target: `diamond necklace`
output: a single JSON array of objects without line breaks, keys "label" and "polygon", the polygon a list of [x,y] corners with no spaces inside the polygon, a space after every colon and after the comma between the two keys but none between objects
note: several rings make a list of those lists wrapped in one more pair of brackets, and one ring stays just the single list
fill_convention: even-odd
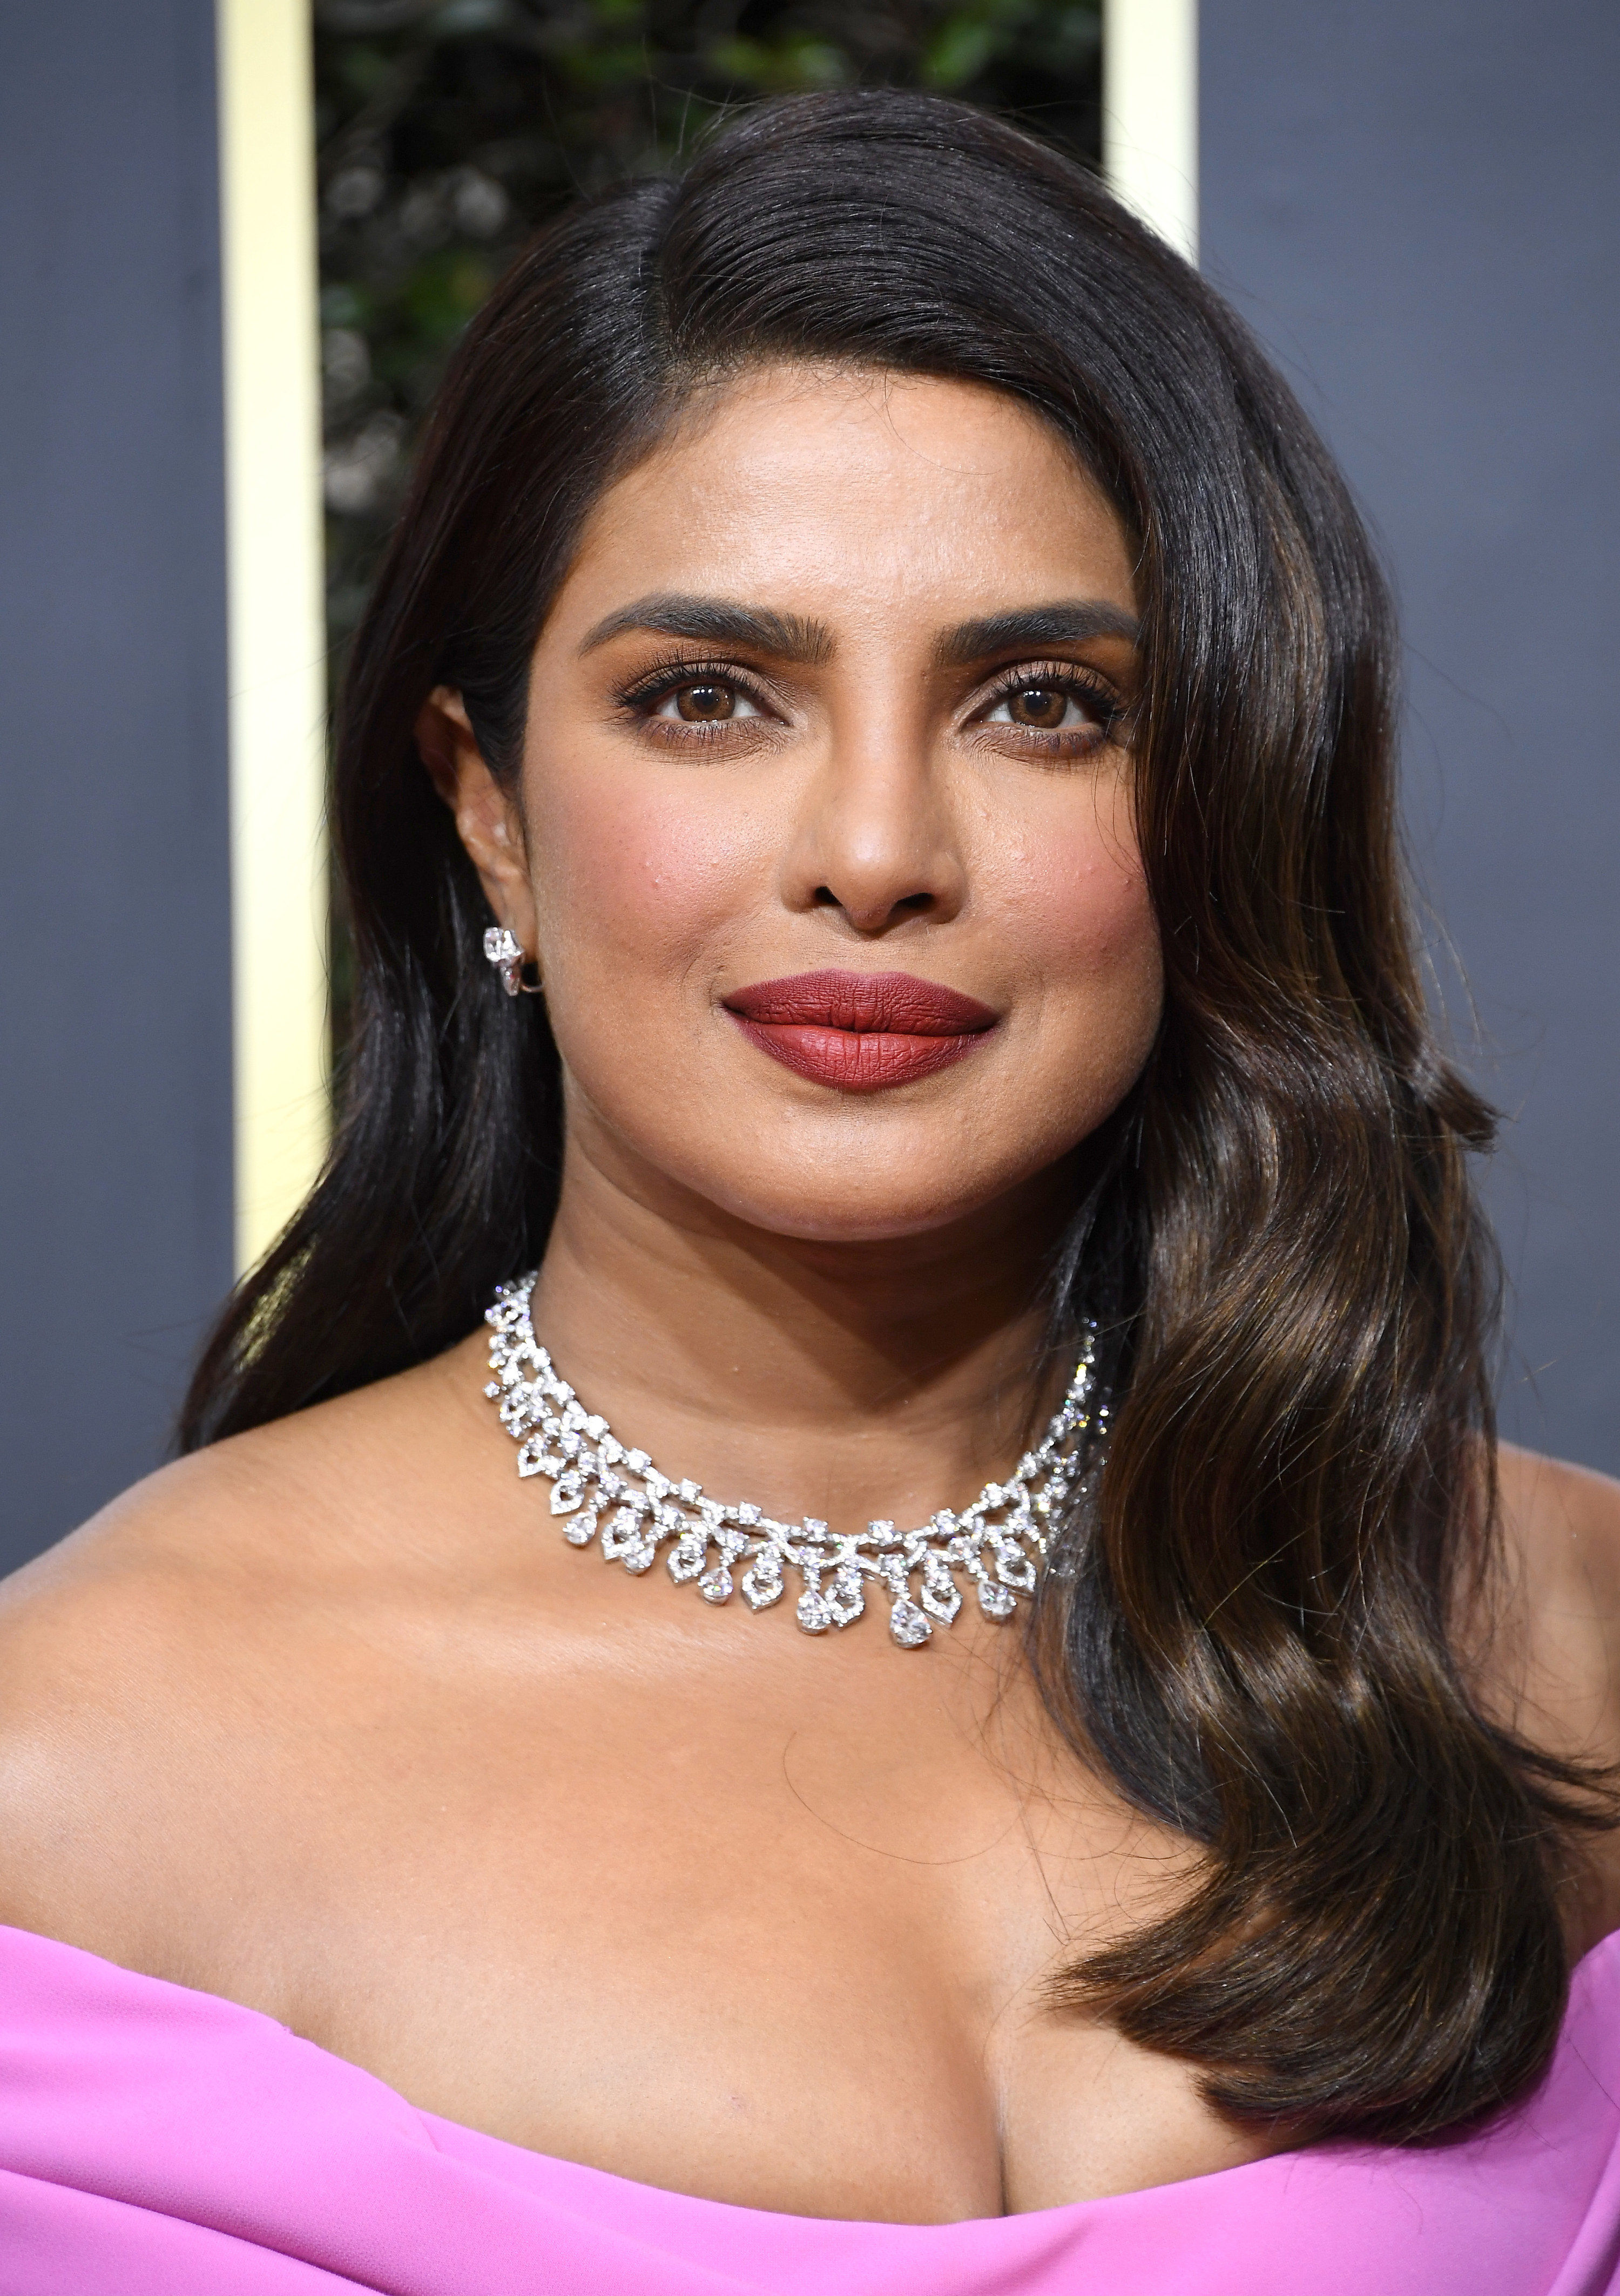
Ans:
[{"label": "diamond necklace", "polygon": [[901,1533],[892,1521],[872,1521],[862,1534],[833,1534],[826,1522],[806,1517],[798,1526],[773,1521],[751,1503],[720,1504],[690,1480],[674,1480],[657,1471],[645,1452],[621,1446],[601,1416],[588,1414],[534,1335],[530,1305],[538,1271],[498,1289],[485,1319],[491,1328],[488,1397],[499,1404],[499,1419],[517,1442],[519,1476],[544,1475],[551,1483],[550,1505],[571,1545],[584,1548],[599,1533],[602,1555],[636,1575],[651,1570],[661,1545],[673,1540],[666,1567],[677,1584],[695,1580],[706,1602],[724,1604],[734,1592],[733,1567],[742,1562],[741,1592],[752,1611],[765,1610],[783,1597],[790,1568],[802,1585],[795,1610],[800,1628],[814,1636],[853,1623],[865,1611],[868,1580],[877,1582],[891,1598],[890,1631],[901,1647],[917,1648],[957,1618],[964,1598],[958,1577],[972,1578],[984,1615],[998,1621],[1011,1618],[1020,1595],[1033,1592],[1052,1529],[1081,1473],[1081,1441],[1095,1423],[1105,1432],[1108,1406],[1090,1405],[1097,1332],[1090,1324],[1073,1381],[1040,1446],[1024,1456],[1007,1483],[991,1482],[961,1511],[941,1510],[920,1529]]}]

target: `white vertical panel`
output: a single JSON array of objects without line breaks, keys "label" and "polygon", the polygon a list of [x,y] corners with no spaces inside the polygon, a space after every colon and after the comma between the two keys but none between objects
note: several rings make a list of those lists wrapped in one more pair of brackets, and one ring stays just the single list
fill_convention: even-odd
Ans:
[{"label": "white vertical panel", "polygon": [[1197,257],[1198,111],[1197,0],[1103,0],[1103,152],[1105,170],[1112,189],[1191,262]]},{"label": "white vertical panel", "polygon": [[254,1264],[290,1218],[317,1173],[328,1138],[325,711],[312,74],[308,0],[218,0],[227,466],[236,1252],[240,1269]]}]

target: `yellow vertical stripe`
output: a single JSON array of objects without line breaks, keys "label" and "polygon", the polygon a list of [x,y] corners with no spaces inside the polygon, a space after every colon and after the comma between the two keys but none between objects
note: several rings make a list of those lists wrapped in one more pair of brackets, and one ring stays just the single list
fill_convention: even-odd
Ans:
[{"label": "yellow vertical stripe", "polygon": [[292,1215],[317,1174],[327,1143],[327,909],[325,824],[325,639],[322,579],[312,72],[308,0],[218,0],[227,505],[235,1231],[239,1270],[256,1263]]},{"label": "yellow vertical stripe", "polygon": [[1188,260],[1196,261],[1198,237],[1198,134],[1197,0],[1104,0],[1103,49],[1103,152],[1106,175],[1114,191]]}]

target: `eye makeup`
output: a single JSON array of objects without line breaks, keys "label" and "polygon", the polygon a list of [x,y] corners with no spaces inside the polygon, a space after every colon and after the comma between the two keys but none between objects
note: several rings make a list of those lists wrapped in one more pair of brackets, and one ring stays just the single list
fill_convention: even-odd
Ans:
[{"label": "eye makeup", "polygon": [[[1071,660],[1011,662],[968,701],[963,726],[988,731],[993,739],[1049,756],[1080,757],[1117,740],[1128,707],[1115,686],[1098,671]],[[734,660],[679,652],[667,655],[616,689],[615,706],[621,717],[658,737],[684,743],[734,737],[744,726],[756,734],[783,716],[758,674],[743,668]],[[1015,710],[1022,696],[1038,697],[1039,703],[1060,705],[1055,723],[1013,715],[999,722],[991,714],[1004,707]],[[664,716],[664,706],[685,691],[711,696],[720,708],[701,701],[692,715]],[[1066,722],[1070,710],[1086,713],[1075,722]]]}]

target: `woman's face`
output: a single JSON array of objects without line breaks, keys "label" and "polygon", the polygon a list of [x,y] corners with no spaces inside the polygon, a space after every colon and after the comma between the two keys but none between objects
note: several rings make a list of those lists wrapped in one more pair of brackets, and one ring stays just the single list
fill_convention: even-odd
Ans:
[{"label": "woman's face", "polygon": [[858,1240],[920,1233],[983,1210],[1067,1154],[1116,1106],[1144,1063],[1161,1011],[1160,954],[1133,829],[1126,726],[1137,681],[1131,556],[1118,519],[1056,436],[1013,400],[971,384],[783,368],[758,372],[710,396],[595,508],[536,649],[518,804],[510,808],[443,715],[429,754],[455,753],[458,821],[498,913],[539,964],[566,1081],[570,1150],[633,1187],[671,1183],[756,1226],[796,1237]]}]

